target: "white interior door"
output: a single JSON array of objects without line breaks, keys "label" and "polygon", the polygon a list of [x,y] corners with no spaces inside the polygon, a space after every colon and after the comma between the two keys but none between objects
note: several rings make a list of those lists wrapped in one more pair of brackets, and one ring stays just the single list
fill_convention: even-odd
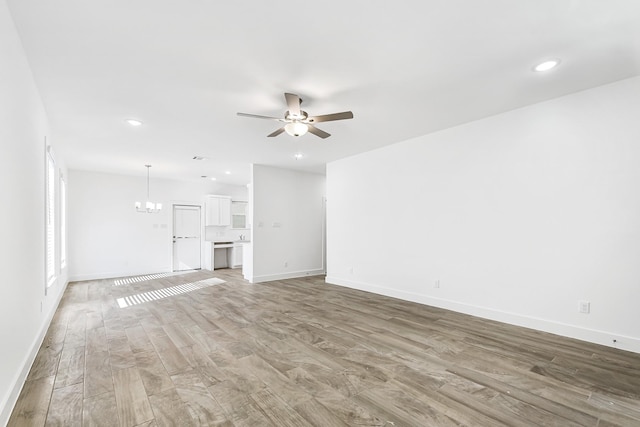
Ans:
[{"label": "white interior door", "polygon": [[173,271],[193,270],[201,268],[201,222],[200,206],[178,205],[173,205]]}]

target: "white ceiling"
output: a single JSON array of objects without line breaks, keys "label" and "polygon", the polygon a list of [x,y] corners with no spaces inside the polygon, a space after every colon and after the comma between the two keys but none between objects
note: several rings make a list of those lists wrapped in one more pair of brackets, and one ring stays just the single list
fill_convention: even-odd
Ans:
[{"label": "white ceiling", "polygon": [[[516,108],[640,74],[640,0],[356,0],[328,0],[312,4],[287,1],[139,0],[7,0],[49,116],[55,143],[70,168],[145,175],[144,164],[153,164],[152,176],[182,179],[200,179],[201,175],[216,176],[219,182],[243,184],[249,181],[249,162],[323,173],[326,162]],[[317,125],[333,135],[325,141],[310,134],[296,139],[285,134],[275,138],[265,138],[281,123],[235,116],[237,111],[281,117],[286,109],[284,91],[300,94],[304,109],[313,115],[352,110],[355,119]],[[562,59],[561,66],[545,74],[532,72],[532,66],[552,56]],[[126,118],[139,118],[145,124],[135,129],[123,123]],[[192,161],[194,155],[208,156],[208,161]],[[297,162],[292,156],[299,151],[306,156]]]}]

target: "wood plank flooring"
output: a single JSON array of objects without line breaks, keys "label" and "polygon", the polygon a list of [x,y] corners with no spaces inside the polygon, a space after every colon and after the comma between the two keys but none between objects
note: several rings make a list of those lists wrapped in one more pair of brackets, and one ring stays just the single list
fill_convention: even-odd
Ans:
[{"label": "wood plank flooring", "polygon": [[[640,426],[640,355],[340,287],[325,284],[323,276],[250,285],[242,279],[238,269],[193,272],[148,280],[139,279],[123,284],[105,280],[71,283],[68,287],[9,421],[9,426],[397,426]],[[119,309],[116,299],[212,278],[221,278],[227,282],[164,298]]]}]

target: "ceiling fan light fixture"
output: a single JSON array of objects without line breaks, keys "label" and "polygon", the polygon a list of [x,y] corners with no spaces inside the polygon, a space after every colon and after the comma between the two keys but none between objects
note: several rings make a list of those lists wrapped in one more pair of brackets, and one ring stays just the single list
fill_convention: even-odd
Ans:
[{"label": "ceiling fan light fixture", "polygon": [[290,122],[292,123],[287,123],[284,127],[286,133],[292,136],[301,136],[308,132],[308,127],[306,124],[299,122]]}]

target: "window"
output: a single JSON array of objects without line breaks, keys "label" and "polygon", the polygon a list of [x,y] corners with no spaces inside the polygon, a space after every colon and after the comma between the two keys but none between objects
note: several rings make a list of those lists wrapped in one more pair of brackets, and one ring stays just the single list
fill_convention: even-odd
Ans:
[{"label": "window", "polygon": [[231,205],[232,227],[234,229],[247,229],[247,218],[246,214],[247,208],[247,202],[236,201],[232,201]]},{"label": "window", "polygon": [[46,180],[46,205],[45,209],[46,219],[46,282],[47,287],[51,286],[54,282],[56,276],[55,265],[55,163],[49,149],[46,154],[47,161]]},{"label": "window", "polygon": [[61,174],[60,181],[60,264],[62,270],[66,265],[66,184],[63,176]]}]

